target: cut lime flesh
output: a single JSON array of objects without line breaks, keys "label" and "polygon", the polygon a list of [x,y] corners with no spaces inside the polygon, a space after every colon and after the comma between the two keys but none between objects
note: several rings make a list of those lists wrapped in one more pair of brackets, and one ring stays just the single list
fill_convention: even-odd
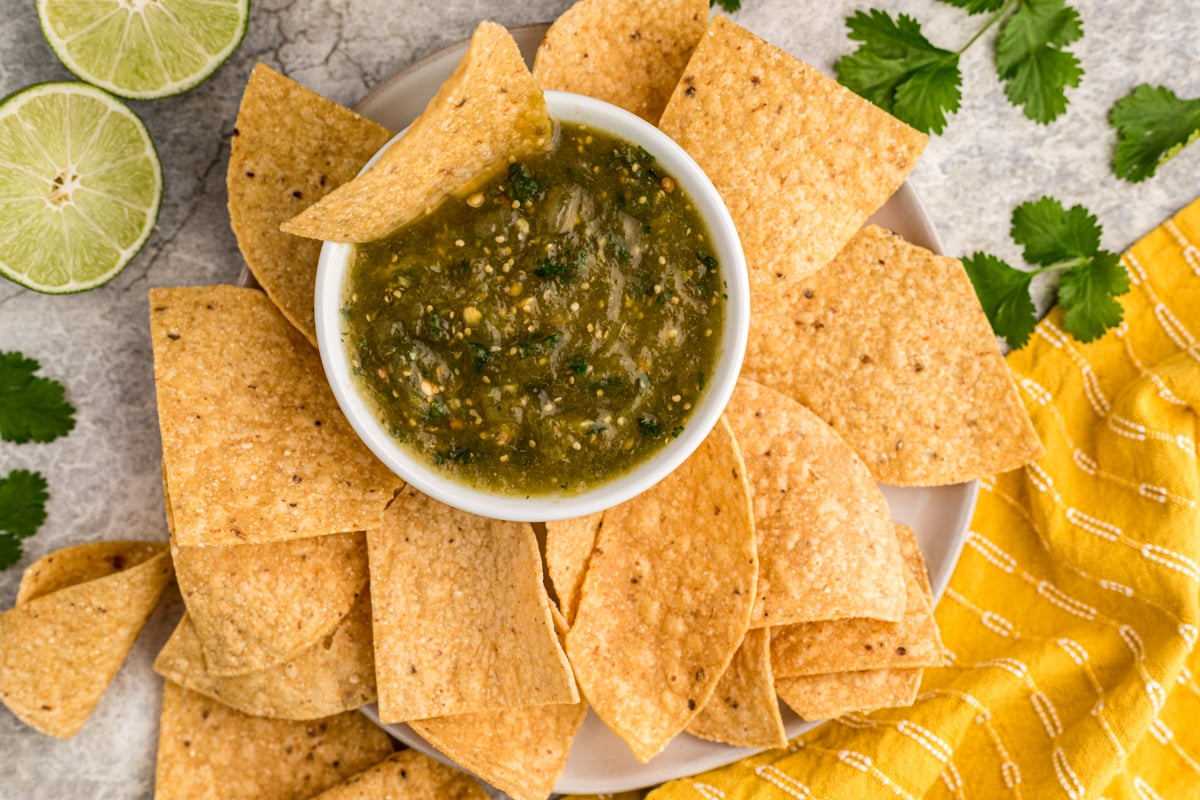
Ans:
[{"label": "cut lime flesh", "polygon": [[137,254],[154,228],[162,195],[161,167],[149,134],[139,118],[120,101],[91,86],[72,82],[37,84],[21,91],[0,102],[0,274],[30,288],[45,293],[72,293],[94,288],[112,279]]},{"label": "cut lime flesh", "polygon": [[157,99],[187,91],[207,79],[237,48],[245,34],[249,15],[249,0],[38,0],[37,7],[43,35],[64,65],[83,80],[129,99]]}]

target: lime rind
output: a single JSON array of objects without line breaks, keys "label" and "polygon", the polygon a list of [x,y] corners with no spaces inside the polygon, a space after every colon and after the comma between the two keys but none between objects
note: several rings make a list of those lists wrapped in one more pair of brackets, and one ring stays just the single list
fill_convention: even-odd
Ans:
[{"label": "lime rind", "polygon": [[34,84],[0,100],[0,274],[30,289],[49,294],[65,294],[89,290],[110,281],[137,255],[154,229],[161,203],[163,171],[150,134],[140,119],[120,101],[101,90],[78,82]]},{"label": "lime rind", "polygon": [[44,37],[61,62],[78,78],[124,98],[140,100],[158,99],[184,93],[205,81],[234,53],[246,34],[249,18],[249,0],[37,0],[37,10]]}]

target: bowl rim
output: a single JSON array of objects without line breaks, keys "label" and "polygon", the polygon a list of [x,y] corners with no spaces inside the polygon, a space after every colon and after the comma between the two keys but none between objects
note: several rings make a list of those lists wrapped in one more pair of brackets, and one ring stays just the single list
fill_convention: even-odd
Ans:
[{"label": "bowl rim", "polygon": [[[747,267],[737,231],[722,198],[698,164],[666,134],[636,115],[596,98],[548,89],[544,92],[551,116],[561,123],[585,123],[644,147],[689,194],[709,228],[726,291],[725,319],[721,332],[717,365],[682,434],[623,473],[576,494],[515,495],[485,490],[445,475],[388,435],[355,385],[341,333],[340,298],[354,245],[323,241],[313,295],[318,348],[324,370],[335,399],[358,436],[380,461],[414,488],[446,504],[481,516],[520,522],[551,521],[596,513],[626,501],[656,485],[686,460],[714,427],[730,398],[739,375],[749,333],[750,297]],[[375,163],[387,148],[404,135],[407,129],[396,134],[363,166],[363,172]]]}]

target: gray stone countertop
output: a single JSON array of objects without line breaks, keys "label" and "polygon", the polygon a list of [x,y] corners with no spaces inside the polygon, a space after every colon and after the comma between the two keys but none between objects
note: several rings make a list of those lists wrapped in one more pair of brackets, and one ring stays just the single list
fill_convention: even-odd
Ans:
[{"label": "gray stone countertop", "polygon": [[[178,98],[130,104],[149,126],[164,164],[165,196],[156,231],[142,253],[111,284],[86,294],[55,297],[39,295],[0,279],[0,351],[18,350],[41,361],[44,373],[63,382],[78,414],[74,432],[50,444],[0,445],[0,474],[19,467],[40,470],[50,482],[49,518],[36,537],[26,541],[23,562],[0,574],[0,609],[12,605],[22,569],[34,559],[65,545],[110,538],[165,539],[165,529],[146,295],[149,287],[234,282],[243,266],[226,215],[225,175],[230,138],[242,89],[254,62],[264,61],[333,100],[351,104],[396,70],[468,34],[481,18],[514,25],[550,20],[569,4],[563,0],[411,2],[407,0],[254,0],[247,37],[235,55],[206,84]],[[1019,263],[1019,252],[1008,236],[1012,207],[1045,194],[1087,206],[1104,224],[1103,245],[1119,252],[1200,193],[1200,144],[1191,147],[1144,184],[1116,180],[1109,168],[1115,136],[1105,117],[1112,103],[1142,81],[1171,86],[1181,97],[1200,97],[1200,0],[1070,0],[1082,15],[1087,36],[1073,47],[1087,72],[1065,115],[1049,126],[1036,125],[1007,103],[993,66],[994,30],[962,57],[964,103],[942,136],[933,139],[911,178],[952,256],[983,249]],[[179,613],[177,599],[160,608],[87,725],[73,740],[59,741],[34,732],[0,708],[0,799],[51,798],[148,798],[152,796],[160,684],[149,665]],[[935,0],[832,0],[821,2],[746,0],[734,19],[770,41],[829,72],[838,56],[851,50],[843,19],[855,9],[871,5],[916,16],[930,39],[947,48],[962,46],[980,21]],[[0,96],[35,82],[70,79],[42,38],[32,0],[0,0]]]}]

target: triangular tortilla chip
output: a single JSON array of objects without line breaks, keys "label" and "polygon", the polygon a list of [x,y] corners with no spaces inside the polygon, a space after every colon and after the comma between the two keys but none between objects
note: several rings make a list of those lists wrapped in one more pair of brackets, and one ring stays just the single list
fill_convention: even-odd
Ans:
[{"label": "triangular tortilla chip", "polygon": [[310,797],[381,761],[393,752],[393,744],[385,732],[356,711],[306,722],[269,719],[245,715],[211,699],[165,680],[164,686],[155,779],[155,797],[161,800],[287,800]]},{"label": "triangular tortilla chip", "polygon": [[707,0],[662,0],[652,3],[641,0],[581,0],[557,17],[537,50],[533,75],[543,89],[568,91],[606,100],[656,125],[692,53],[707,27],[709,12]]},{"label": "triangular tortilla chip", "polygon": [[314,282],[321,243],[280,232],[279,226],[341,185],[355,177],[364,164],[394,135],[391,131],[311,91],[260,63],[254,68],[243,95],[234,131],[226,180],[230,219],[240,250],[254,276],[280,310],[316,347],[314,312]]},{"label": "triangular tortilla chip", "polygon": [[584,517],[546,522],[545,556],[548,575],[558,599],[559,609],[567,626],[573,621],[587,567],[603,517],[602,511]]},{"label": "triangular tortilla chip", "polygon": [[296,720],[311,720],[358,708],[376,700],[369,593],[365,595],[332,632],[288,661],[267,669],[230,677],[215,676],[206,667],[204,653],[190,616],[185,615],[154,662],[155,672],[188,689],[211,697],[238,711],[256,716]]},{"label": "triangular tortilla chip", "polygon": [[259,671],[288,661],[328,635],[348,613],[364,592],[368,579],[365,534],[358,532],[254,545],[227,547],[173,547],[179,586],[191,620],[204,649],[209,673],[219,677]]},{"label": "triangular tortilla chip", "polygon": [[[0,700],[19,718],[41,732],[64,739],[77,734],[115,676],[170,579],[172,567],[166,543],[116,542],[88,544],[61,550],[32,564],[19,592],[27,599],[0,615]],[[113,563],[116,553],[125,561],[119,568]]]},{"label": "triangular tortilla chip", "polygon": [[658,125],[694,157],[721,194],[736,225],[749,268],[755,314],[763,307],[758,292],[773,284],[789,284],[822,268],[902,183],[926,144],[927,138],[809,65],[770,45],[724,17],[715,18],[699,44]]},{"label": "triangular tortilla chip", "polygon": [[722,419],[703,443],[676,471],[644,494],[607,511],[587,572],[576,617],[566,638],[567,648],[581,691],[597,714],[629,745],[636,758],[645,763],[664,748],[705,705],[745,635],[754,598],[756,569],[755,536],[744,464],[728,424]]},{"label": "triangular tortilla chip", "polygon": [[776,698],[775,683],[770,667],[769,630],[760,628],[747,631],[745,638],[706,704],[686,728],[687,732],[702,738],[741,747],[767,748],[784,746],[788,742]]},{"label": "triangular tortilla chip", "polygon": [[475,779],[466,773],[445,765],[415,750],[399,751],[376,765],[323,792],[312,800],[488,800],[488,795]]},{"label": "triangular tortilla chip", "polygon": [[921,577],[926,568],[912,531],[903,525],[895,525],[896,534],[908,568],[905,572],[907,601],[904,617],[899,623],[891,623],[869,619],[847,619],[793,624],[771,629],[771,654],[772,668],[778,682],[780,678],[848,671],[939,666],[943,665],[943,652],[926,579]]},{"label": "triangular tortilla chip", "polygon": [[566,764],[572,742],[586,714],[586,704],[576,703],[507,709],[501,711],[415,721],[409,724],[420,735],[455,762],[517,800],[543,800],[551,794]]},{"label": "triangular tortilla chip", "polygon": [[358,438],[343,415],[324,376],[318,354],[260,291],[229,286],[151,289],[150,320],[163,459],[174,525],[174,541],[180,546],[249,544],[317,536],[378,526],[385,506],[403,482],[379,462]]},{"label": "triangular tortilla chip", "polygon": [[903,616],[906,601],[904,575],[905,569],[886,501],[867,468],[834,431],[803,406],[780,393],[741,378],[725,413],[742,450],[752,494],[758,545],[759,569],[756,602],[750,625],[757,627],[862,616],[896,622]]},{"label": "triangular tortilla chip", "polygon": [[799,400],[838,431],[880,482],[895,485],[938,485],[955,483],[1016,468],[1036,458],[1042,450],[986,317],[959,261],[935,255],[879,227],[867,226],[822,272],[775,288],[757,298],[743,374]]},{"label": "triangular tortilla chip", "polygon": [[535,534],[529,524],[492,520],[452,508],[409,488],[399,496],[386,514],[382,528],[367,534],[374,615],[374,633],[380,719],[393,722],[494,710],[507,707],[573,702],[579,699],[571,672],[553,626]]},{"label": "triangular tortilla chip", "polygon": [[806,720],[818,720],[840,716],[852,712],[863,712],[886,708],[909,706],[915,701],[923,672],[921,668],[875,670],[844,672],[776,679],[776,690],[779,696],[797,715]]},{"label": "triangular tortilla chip", "polygon": [[476,29],[462,62],[402,137],[367,172],[333,192],[282,226],[284,232],[316,239],[343,242],[366,242],[380,239],[433,208],[448,197],[464,195],[518,158],[544,150],[550,145],[552,128],[542,93],[534,81],[514,40],[502,26],[484,21]]}]

